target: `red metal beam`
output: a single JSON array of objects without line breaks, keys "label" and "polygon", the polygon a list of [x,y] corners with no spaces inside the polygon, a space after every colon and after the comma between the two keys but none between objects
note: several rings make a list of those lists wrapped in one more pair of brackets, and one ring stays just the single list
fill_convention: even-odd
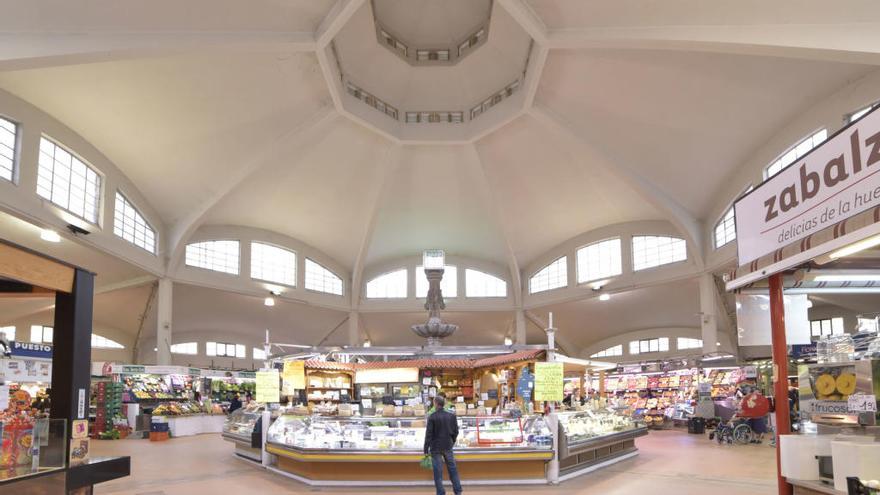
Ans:
[{"label": "red metal beam", "polygon": [[774,378],[775,418],[777,439],[776,448],[778,488],[779,495],[792,495],[792,487],[784,478],[781,473],[780,452],[780,437],[791,433],[790,416],[790,411],[788,399],[788,361],[785,325],[782,275],[777,273],[769,277],[769,286],[772,341],[772,354],[774,370]]}]

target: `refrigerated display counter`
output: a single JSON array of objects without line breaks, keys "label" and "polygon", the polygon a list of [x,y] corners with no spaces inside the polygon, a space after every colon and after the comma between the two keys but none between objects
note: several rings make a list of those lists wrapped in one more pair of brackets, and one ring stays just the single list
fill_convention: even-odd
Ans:
[{"label": "refrigerated display counter", "polygon": [[[420,467],[426,424],[426,417],[334,417],[282,415],[268,429],[266,450],[276,456],[272,469],[311,485],[321,486],[364,485],[410,485],[414,483],[431,483],[431,472]],[[455,447],[455,455],[462,480],[501,483],[546,483],[546,465],[553,457],[552,434],[543,416],[517,417],[459,417],[459,437]]]},{"label": "refrigerated display counter", "polygon": [[585,411],[557,413],[559,429],[559,464],[561,479],[567,476],[575,476],[596,465],[609,463],[614,460],[621,460],[636,453],[635,438],[646,435],[648,431],[644,424],[632,418],[609,409],[598,409]]},{"label": "refrigerated display counter", "polygon": [[237,409],[227,416],[223,427],[222,438],[233,443],[235,448],[235,454],[250,460],[260,462],[262,457],[262,431],[257,426],[265,407],[261,406]]}]

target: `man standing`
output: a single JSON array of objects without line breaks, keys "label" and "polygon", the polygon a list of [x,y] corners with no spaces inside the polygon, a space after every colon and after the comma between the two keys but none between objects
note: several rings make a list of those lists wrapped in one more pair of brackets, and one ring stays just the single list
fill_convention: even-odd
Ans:
[{"label": "man standing", "polygon": [[437,395],[434,399],[435,412],[429,416],[426,431],[424,449],[425,455],[431,454],[434,480],[437,495],[445,495],[442,473],[442,464],[445,463],[455,495],[463,493],[453,453],[453,448],[458,435],[457,417],[445,409],[445,398]]}]

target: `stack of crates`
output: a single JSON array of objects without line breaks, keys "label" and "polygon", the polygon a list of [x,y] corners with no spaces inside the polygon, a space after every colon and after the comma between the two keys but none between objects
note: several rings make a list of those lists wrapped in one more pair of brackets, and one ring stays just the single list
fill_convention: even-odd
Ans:
[{"label": "stack of crates", "polygon": [[111,431],[114,427],[113,419],[121,414],[122,402],[123,384],[111,382],[100,382],[95,385],[96,416],[93,433],[93,437],[98,438],[102,432]]},{"label": "stack of crates", "polygon": [[166,417],[162,416],[152,416],[149,435],[150,441],[164,441],[170,439],[170,434],[169,425]]}]

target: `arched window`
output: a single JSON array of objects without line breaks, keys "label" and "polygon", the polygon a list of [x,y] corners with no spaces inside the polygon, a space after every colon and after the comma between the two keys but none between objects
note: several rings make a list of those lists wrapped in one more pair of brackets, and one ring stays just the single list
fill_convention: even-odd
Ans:
[{"label": "arched window", "polygon": [[366,298],[407,298],[407,269],[403,268],[378,276],[367,283],[366,288]]},{"label": "arched window", "polygon": [[12,181],[14,176],[16,147],[17,141],[17,125],[10,121],[0,117],[0,178],[8,181]]},{"label": "arched window", "polygon": [[702,339],[689,338],[677,337],[677,349],[681,350],[688,349],[701,349],[703,345]]},{"label": "arched window", "polygon": [[549,264],[534,274],[529,281],[529,289],[530,293],[536,293],[567,286],[568,285],[567,274],[567,256],[562,256]]},{"label": "arched window", "polygon": [[633,270],[636,271],[672,263],[683,261],[687,260],[686,247],[686,240],[678,238],[663,236],[633,236],[632,241]]},{"label": "arched window", "polygon": [[596,242],[578,249],[577,254],[577,271],[578,283],[584,283],[622,274],[621,249],[620,237]]},{"label": "arched window", "polygon": [[598,352],[589,356],[592,358],[603,358],[621,356],[623,355],[623,345],[621,344],[619,345],[613,346]]},{"label": "arched window", "polygon": [[827,136],[827,130],[823,128],[800,141],[772,162],[765,170],[765,180],[770,178],[781,171],[801,157],[807,154],[814,148],[826,140]]},{"label": "arched window", "polygon": [[[457,297],[457,267],[445,264],[444,270],[444,274],[440,284],[440,287],[444,298],[453,298]],[[416,298],[422,298],[427,297],[429,285],[423,266],[417,266],[415,275],[416,277]]]},{"label": "arched window", "polygon": [[239,275],[239,241],[235,240],[210,240],[186,245],[185,262],[187,266],[201,268],[235,275]]},{"label": "arched window", "polygon": [[117,191],[115,200],[114,221],[114,234],[119,237],[155,255],[155,231],[146,221],[140,213],[125,197],[121,192]]},{"label": "arched window", "polygon": [[321,265],[306,257],[305,264],[305,289],[310,290],[337,295],[343,295],[343,283],[341,278]]},{"label": "arched window", "polygon": [[862,117],[878,106],[880,102],[876,102],[872,104],[855,111],[851,113],[846,116],[846,123],[848,124],[854,122]]},{"label": "arched window", "polygon": [[465,273],[466,291],[466,297],[482,298],[483,297],[507,297],[507,283],[502,279],[480,271],[472,269],[466,269]]},{"label": "arched window", "polygon": [[296,252],[272,245],[259,242],[251,242],[251,278],[277,283],[293,287],[296,287]]},{"label": "arched window", "polygon": [[198,346],[197,342],[188,342],[184,343],[171,344],[170,348],[170,352],[173,354],[194,355],[198,355]]},{"label": "arched window", "polygon": [[121,344],[117,342],[102,336],[93,333],[91,336],[91,348],[108,349],[124,349],[125,347]]},{"label": "arched window", "polygon": [[37,194],[72,214],[96,225],[99,217],[102,179],[97,171],[65,149],[43,136],[40,143],[37,186]]},{"label": "arched window", "polygon": [[736,239],[736,231],[734,207],[732,205],[725,213],[715,226],[715,232],[714,236],[715,240],[715,249],[719,248]]}]

